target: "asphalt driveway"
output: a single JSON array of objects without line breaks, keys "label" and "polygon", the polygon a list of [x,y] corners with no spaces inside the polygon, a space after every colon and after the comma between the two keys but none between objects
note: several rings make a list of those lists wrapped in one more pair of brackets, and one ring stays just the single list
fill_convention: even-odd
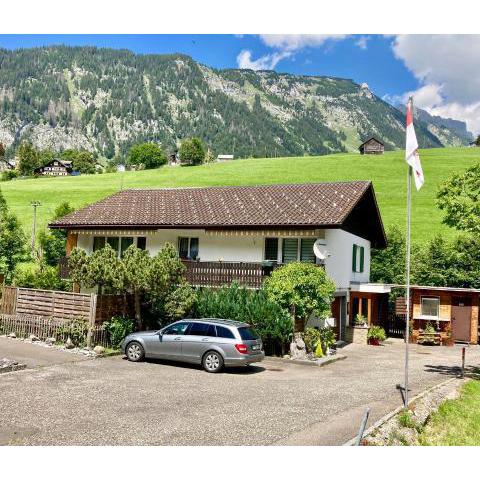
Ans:
[{"label": "asphalt driveway", "polygon": [[[401,404],[401,394],[394,386],[403,381],[403,344],[395,340],[391,345],[376,347],[350,345],[342,350],[349,358],[321,368],[267,360],[258,366],[242,370],[232,370],[216,375],[207,373],[198,368],[159,362],[131,363],[119,356],[65,363],[0,375],[0,444],[61,445],[340,445],[354,436],[366,407],[371,407],[370,424]],[[461,358],[461,347],[431,347],[411,346],[410,378],[413,395],[456,374]],[[480,366],[480,347],[467,347],[467,364]]]}]

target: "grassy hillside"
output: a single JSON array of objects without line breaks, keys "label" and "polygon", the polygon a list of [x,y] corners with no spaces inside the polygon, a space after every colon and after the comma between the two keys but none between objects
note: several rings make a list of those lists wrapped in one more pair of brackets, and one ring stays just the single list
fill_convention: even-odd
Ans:
[{"label": "grassy hillside", "polygon": [[[38,226],[43,228],[52,215],[54,209],[61,201],[68,201],[77,208],[102,198],[122,188],[131,188],[177,186],[203,186],[316,182],[340,180],[372,180],[377,196],[385,226],[395,223],[402,227],[405,223],[406,181],[406,165],[403,158],[404,152],[387,152],[382,156],[361,156],[357,154],[338,154],[325,156],[266,159],[250,159],[204,165],[196,167],[165,167],[155,170],[60,178],[43,178],[11,181],[0,184],[9,205],[20,218],[30,235],[33,211],[29,201],[38,200],[43,204],[38,210]],[[461,171],[480,160],[480,149],[469,148],[427,149],[420,153],[427,183],[419,193],[413,193],[413,207],[412,230],[414,240],[423,241],[439,231],[450,237],[455,235],[455,231],[440,224],[442,215],[435,205],[435,195],[439,184],[455,172]]]}]

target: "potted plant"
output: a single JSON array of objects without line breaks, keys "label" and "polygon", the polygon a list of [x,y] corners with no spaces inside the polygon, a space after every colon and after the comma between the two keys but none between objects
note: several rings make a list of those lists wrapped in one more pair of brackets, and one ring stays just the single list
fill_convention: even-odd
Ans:
[{"label": "potted plant", "polygon": [[364,315],[360,314],[356,314],[354,318],[354,326],[357,327],[363,327],[363,328],[367,327],[367,319]]},{"label": "potted plant", "polygon": [[377,345],[377,346],[386,339],[386,336],[385,331],[382,327],[374,325],[369,328],[367,335],[367,340],[369,345]]}]

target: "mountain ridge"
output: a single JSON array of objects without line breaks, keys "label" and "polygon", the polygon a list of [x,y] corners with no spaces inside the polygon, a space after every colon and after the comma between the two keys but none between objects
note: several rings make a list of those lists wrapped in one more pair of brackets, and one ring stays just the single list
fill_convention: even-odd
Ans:
[{"label": "mountain ridge", "polygon": [[[23,140],[31,141],[36,147],[57,150],[69,148],[85,148],[107,158],[125,155],[131,144],[142,141],[158,141],[169,153],[175,150],[182,139],[189,136],[199,136],[215,154],[233,153],[237,157],[260,157],[314,155],[356,150],[363,141],[373,135],[384,142],[387,150],[402,148],[404,141],[404,117],[401,112],[372,93],[367,85],[336,77],[296,75],[275,72],[232,69],[217,69],[201,64],[184,54],[135,54],[129,51],[88,47],[51,46],[17,50],[0,50],[0,141],[7,146],[7,155],[12,156],[16,146]],[[467,144],[460,132],[445,125],[439,126],[428,119],[417,123],[417,135],[422,148]]]}]

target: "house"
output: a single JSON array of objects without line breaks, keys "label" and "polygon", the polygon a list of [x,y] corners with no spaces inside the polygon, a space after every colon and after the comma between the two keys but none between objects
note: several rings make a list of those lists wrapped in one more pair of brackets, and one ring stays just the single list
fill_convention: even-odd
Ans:
[{"label": "house", "polygon": [[480,144],[476,142],[478,141],[476,140],[469,142],[469,147],[480,147]]},{"label": "house", "polygon": [[[480,289],[467,288],[422,286],[413,285],[411,289],[411,307],[410,316],[413,322],[413,338],[417,337],[420,330],[424,330],[428,323],[439,332],[443,340],[450,331],[453,341],[477,344],[479,335],[479,311]],[[401,315],[406,313],[404,298],[397,300],[396,313]]]},{"label": "house", "polygon": [[41,167],[36,168],[33,172],[37,175],[62,176],[67,176],[73,174],[72,161],[65,161],[57,159],[53,159],[45,165]]},{"label": "house", "polygon": [[228,154],[221,154],[217,156],[217,160],[220,161],[225,161],[232,160],[234,159],[234,155]]},{"label": "house", "polygon": [[384,152],[384,144],[372,136],[371,138],[366,141],[360,145],[359,150],[361,154],[383,154]]},{"label": "house", "polygon": [[0,172],[2,172],[8,170],[13,170],[15,169],[15,165],[12,160],[0,159]]},{"label": "house", "polygon": [[[264,280],[276,266],[293,261],[311,262],[323,268],[336,285],[335,301],[332,306],[338,337],[344,339],[346,327],[358,312],[365,315],[369,322],[380,321],[389,287],[369,283],[371,248],[385,248],[386,239],[372,184],[366,181],[286,185],[191,188],[170,188],[150,190],[124,190],[51,223],[50,228],[67,230],[67,256],[75,246],[92,252],[108,243],[121,254],[132,243],[155,255],[165,242],[170,242],[177,246],[180,257],[186,266],[187,281],[196,286],[219,286],[236,281],[251,288],[260,288]],[[326,254],[323,260],[317,259],[312,248],[317,240]]]}]

